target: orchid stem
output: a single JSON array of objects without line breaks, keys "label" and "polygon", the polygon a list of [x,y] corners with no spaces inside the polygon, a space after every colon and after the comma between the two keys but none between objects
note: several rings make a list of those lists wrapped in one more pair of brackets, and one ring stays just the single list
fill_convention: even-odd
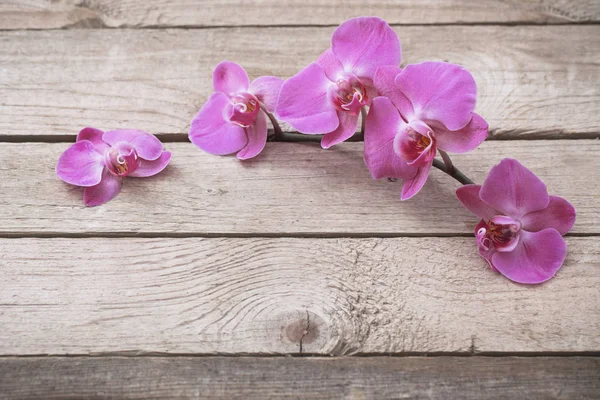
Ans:
[{"label": "orchid stem", "polygon": [[438,149],[439,152],[445,165],[448,172],[449,173],[455,172],[454,171],[455,169],[453,164],[449,156],[445,151]]},{"label": "orchid stem", "polygon": [[452,166],[451,170],[448,169],[448,165],[442,161],[437,159],[433,159],[433,166],[438,169],[452,177],[462,184],[465,185],[469,184],[473,184],[474,182],[456,168]]},{"label": "orchid stem", "polygon": [[260,108],[263,110],[273,125],[274,133],[272,140],[277,141],[281,140],[283,133],[276,119],[271,113],[267,111],[265,107],[261,104]]}]

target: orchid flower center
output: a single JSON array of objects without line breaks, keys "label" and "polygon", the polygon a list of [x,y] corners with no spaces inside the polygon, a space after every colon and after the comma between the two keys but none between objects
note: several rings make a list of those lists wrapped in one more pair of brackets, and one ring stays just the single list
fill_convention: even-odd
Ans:
[{"label": "orchid flower center", "polygon": [[409,164],[419,167],[428,163],[435,157],[436,149],[436,142],[434,132],[430,130],[427,131],[426,135],[423,135],[411,127],[409,125],[403,133],[400,133],[401,136],[399,141],[395,143],[397,154]]},{"label": "orchid flower center", "polygon": [[140,161],[136,152],[132,147],[125,145],[119,145],[109,148],[105,153],[105,164],[110,172],[117,176],[127,176],[134,172],[139,167]]},{"label": "orchid flower center", "polygon": [[370,99],[366,87],[360,79],[351,75],[347,75],[338,80],[330,89],[330,97],[337,110],[350,112],[352,114],[357,115],[362,107],[368,104]]},{"label": "orchid flower center", "polygon": [[483,249],[487,251],[493,249],[500,251],[511,251],[516,246],[521,226],[519,222],[509,217],[499,216],[500,217],[495,217],[488,221],[482,221],[476,233],[478,245]]},{"label": "orchid flower center", "polygon": [[260,104],[257,98],[252,93],[237,93],[230,98],[233,104],[233,114],[230,119],[230,121],[243,127],[247,127],[253,124],[260,109]]}]

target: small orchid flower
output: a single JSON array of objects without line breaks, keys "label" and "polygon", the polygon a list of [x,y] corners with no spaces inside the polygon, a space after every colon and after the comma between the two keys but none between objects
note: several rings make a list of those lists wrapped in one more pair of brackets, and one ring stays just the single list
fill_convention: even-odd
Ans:
[{"label": "small orchid flower", "polygon": [[114,198],[120,190],[123,177],[147,177],[155,175],[163,170],[171,160],[171,153],[164,150],[162,144],[159,139],[148,133],[135,130],[118,130],[103,132],[97,129],[88,127],[81,130],[78,135],[75,143],[62,153],[58,161],[56,171],[59,178],[69,184],[85,187],[84,194],[84,202],[86,206],[95,206],[103,204]]},{"label": "small orchid flower", "polygon": [[328,148],[349,138],[356,132],[358,117],[362,108],[370,104],[371,100],[376,94],[373,85],[373,80],[377,67],[387,65],[396,66],[400,64],[401,56],[401,47],[397,35],[385,21],[375,17],[361,17],[348,20],[340,25],[333,34],[331,48],[324,52],[315,63],[311,64],[283,84],[276,109],[276,115],[279,119],[288,123],[299,132],[307,134],[325,134],[321,142],[322,148]]},{"label": "small orchid flower", "polygon": [[460,66],[441,62],[426,62],[409,66],[402,70],[397,67],[380,67],[375,76],[374,82],[379,94],[386,97],[378,97],[373,100],[366,123],[365,134],[365,162],[374,179],[386,178],[399,178],[404,180],[401,199],[406,200],[416,195],[425,184],[437,150],[462,153],[472,150],[485,140],[488,134],[488,125],[483,118],[474,113],[476,94],[476,84],[470,73]]},{"label": "small orchid flower", "polygon": [[561,197],[549,196],[545,184],[534,174],[514,159],[505,159],[492,168],[483,185],[466,185],[457,189],[456,194],[461,203],[472,213],[482,219],[476,227],[475,232],[480,254],[489,264],[491,268],[517,283],[534,284],[543,282],[553,277],[563,264],[566,254],[566,245],[561,235],[566,234],[572,227],[575,221],[575,209],[570,203]]},{"label": "small orchid flower", "polygon": [[273,113],[283,80],[272,76],[259,77],[251,83],[247,74],[241,66],[233,62],[223,61],[216,66],[213,75],[213,85],[215,92],[204,105],[192,121],[189,133],[189,140],[201,149],[212,154],[223,155],[237,153],[237,158],[242,160],[254,157],[262,151],[267,141],[267,112]]}]

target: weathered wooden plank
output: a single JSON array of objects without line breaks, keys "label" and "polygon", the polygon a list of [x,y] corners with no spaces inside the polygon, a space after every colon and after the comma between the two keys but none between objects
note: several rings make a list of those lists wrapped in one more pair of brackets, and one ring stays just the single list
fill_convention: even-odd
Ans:
[{"label": "weathered wooden plank", "polygon": [[1,239],[0,246],[2,279],[0,297],[0,355],[125,353],[276,354],[346,354],[449,352],[596,352],[600,350],[600,245],[597,238],[568,238],[567,262],[553,280],[537,287],[520,286],[493,272],[477,254],[473,238],[375,238],[353,239],[259,238],[105,238]]},{"label": "weathered wooden plank", "polygon": [[[253,77],[269,74],[288,77],[310,62],[328,46],[333,27],[307,27],[303,28],[240,28],[185,30],[80,30],[1,32],[0,41],[0,135],[20,136],[75,135],[81,127],[90,125],[107,128],[134,127],[156,133],[185,136],[191,119],[212,91],[211,74],[215,65],[225,58],[242,63]],[[486,117],[496,137],[598,137],[600,118],[597,108],[600,98],[600,25],[580,26],[535,26],[517,27],[495,26],[413,26],[396,28],[404,47],[404,61],[414,63],[429,59],[446,60],[464,65],[472,71],[479,86],[478,112]]]},{"label": "weathered wooden plank", "polygon": [[[264,153],[253,161],[241,162],[233,158],[208,155],[189,143],[167,143],[166,147],[174,153],[172,163],[164,172],[154,178],[125,180],[122,191],[116,199],[100,207],[84,208],[82,189],[64,183],[55,176],[56,160],[69,144],[1,143],[0,148],[0,205],[0,234],[121,233],[218,235],[227,234],[342,235],[392,235],[471,234],[477,222],[460,204],[453,193],[458,183],[434,169],[428,183],[416,199],[404,203],[399,200],[400,184],[372,179],[362,160],[362,143],[345,143],[327,152],[314,143],[268,143]],[[550,193],[565,197],[575,205],[578,214],[573,233],[600,234],[600,177],[600,140],[540,140],[536,141],[488,141],[474,152],[454,157],[456,165],[475,181],[481,183],[492,166],[507,156],[519,159],[548,185]]]},{"label": "weathered wooden plank", "polygon": [[300,2],[292,0],[269,0],[254,2],[239,0],[190,2],[182,0],[152,0],[141,2],[134,0],[93,0],[84,2],[72,0],[58,2],[47,0],[13,0],[0,4],[0,26],[4,29],[39,29],[81,27],[185,27],[280,25],[336,25],[348,18],[363,15],[379,15],[394,24],[477,23],[545,23],[588,22],[600,20],[600,7],[597,1],[589,0],[582,1],[568,0],[509,1],[489,0],[473,2],[466,0],[419,1],[415,0],[309,0]]},{"label": "weathered wooden plank", "polygon": [[595,357],[540,357],[532,358],[440,357],[428,358],[404,357],[312,358],[150,357],[138,358],[124,357],[76,358],[0,358],[0,385],[3,389],[1,397],[15,399],[115,398],[124,399],[279,399],[284,398],[324,400],[347,399],[388,399],[409,398],[482,400],[487,399],[597,399],[600,392],[600,359]]}]

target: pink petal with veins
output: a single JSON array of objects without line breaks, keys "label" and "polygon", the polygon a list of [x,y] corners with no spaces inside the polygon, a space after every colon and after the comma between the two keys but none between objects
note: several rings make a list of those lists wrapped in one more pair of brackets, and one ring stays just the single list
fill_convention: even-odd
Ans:
[{"label": "pink petal with veins", "polygon": [[463,128],[455,131],[451,131],[441,124],[432,124],[432,129],[434,130],[438,148],[442,150],[457,153],[464,153],[475,149],[488,137],[488,125],[486,121],[477,114],[473,113],[471,121]]},{"label": "pink petal with veins", "polygon": [[84,190],[84,202],[86,206],[91,207],[103,204],[114,198],[119,192],[121,188],[122,178],[116,176],[105,170],[100,183],[94,186],[88,187]]},{"label": "pink petal with veins", "polygon": [[514,281],[519,283],[530,284],[537,284],[548,280],[553,277],[558,270],[562,265],[566,256],[566,245],[559,232],[551,228],[536,232],[521,231],[519,243],[513,251],[507,252],[496,252],[492,257],[493,264],[501,274]]},{"label": "pink petal with veins", "polygon": [[395,137],[403,123],[398,112],[392,103],[391,100],[385,97],[376,97],[372,102],[366,121],[364,143],[364,161],[371,174],[374,179],[389,178],[411,179],[417,174],[417,168],[410,166],[395,153],[393,143]]},{"label": "pink petal with veins", "polygon": [[147,160],[155,160],[159,158],[163,151],[164,147],[160,140],[153,135],[139,130],[124,129],[120,130],[107,131],[103,135],[103,140],[107,143],[114,147],[120,142],[124,142],[130,144],[135,150],[138,156]]},{"label": "pink petal with veins", "polygon": [[296,75],[285,81],[282,85],[275,113],[279,119],[290,124],[295,129],[302,133],[309,134],[323,134],[334,131],[340,123],[337,111],[329,98],[328,91],[333,82],[328,79],[322,67],[314,62]]},{"label": "pink petal with veins", "polygon": [[333,53],[343,66],[346,72],[351,72],[358,76],[373,79],[377,67],[384,65],[399,66],[401,59],[401,46],[398,37],[392,28],[382,19],[375,17],[360,17],[346,20],[335,30],[331,41]]},{"label": "pink petal with veins", "polygon": [[56,169],[57,176],[64,181],[70,184],[79,186],[88,187],[96,185],[100,182],[104,168],[104,159],[103,155],[97,152],[93,143],[87,140],[83,140],[73,144],[63,152],[59,158]]},{"label": "pink petal with veins", "polygon": [[262,111],[260,111],[257,116],[254,124],[246,128],[246,130],[248,141],[245,147],[237,153],[237,158],[243,160],[255,157],[257,155],[264,149],[267,139],[267,115]]},{"label": "pink petal with veins", "polygon": [[564,236],[574,225],[576,217],[576,211],[572,204],[563,198],[556,196],[549,196],[549,204],[545,209],[529,213],[523,216],[521,220],[524,230],[535,232],[548,228],[554,228]]},{"label": "pink petal with veins", "polygon": [[337,129],[324,135],[322,139],[321,144],[322,148],[327,149],[334,145],[342,142],[353,136],[356,132],[358,120],[358,115],[352,114],[348,112],[338,111],[339,125]]},{"label": "pink petal with veins", "polygon": [[548,206],[549,202],[549,198],[545,184],[529,170],[513,159],[503,159],[500,163],[492,168],[481,189],[479,195],[482,200],[499,211],[503,214],[519,219],[526,214],[536,211],[542,210]]},{"label": "pink petal with veins", "polygon": [[213,87],[216,92],[222,92],[228,95],[240,92],[247,92],[249,85],[249,77],[243,68],[238,64],[228,61],[223,61],[216,66],[213,75]]},{"label": "pink petal with veins", "polygon": [[273,113],[275,109],[283,81],[282,79],[272,76],[263,76],[254,80],[250,85],[249,92],[256,96],[260,102],[264,104],[268,112]]},{"label": "pink petal with veins", "polygon": [[248,139],[244,128],[229,121],[226,115],[227,111],[231,111],[231,102],[227,95],[221,92],[218,92],[213,94],[194,118],[191,124],[189,134],[189,138],[191,142],[203,150],[212,154],[221,155],[229,154],[240,151],[247,144]]},{"label": "pink petal with veins", "polygon": [[410,102],[413,110],[401,108],[400,112],[405,119],[409,121],[417,119],[425,121],[437,121],[443,124],[450,130],[454,131],[464,128],[471,120],[475,106],[476,96],[476,84],[471,74],[465,69],[457,65],[440,62],[424,62],[419,64],[407,65],[395,79],[395,83]]}]

